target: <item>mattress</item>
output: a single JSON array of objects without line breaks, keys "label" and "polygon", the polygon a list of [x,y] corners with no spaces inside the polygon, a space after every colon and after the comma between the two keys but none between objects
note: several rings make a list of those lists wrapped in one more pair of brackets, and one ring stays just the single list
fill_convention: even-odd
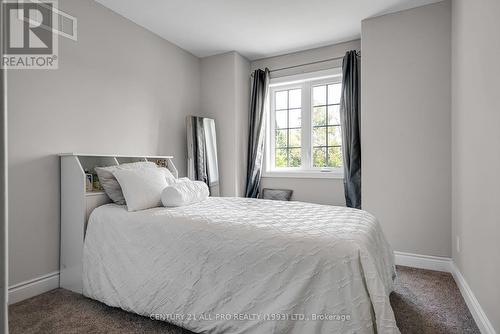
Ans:
[{"label": "mattress", "polygon": [[89,221],[84,245],[83,272],[84,295],[112,306],[162,321],[167,321],[195,332],[206,333],[399,333],[389,299],[395,277],[394,256],[375,217],[365,211],[347,208],[298,202],[290,202],[240,198],[214,198],[192,205],[175,208],[157,208],[136,212],[127,212],[124,206],[108,204],[94,210]]}]

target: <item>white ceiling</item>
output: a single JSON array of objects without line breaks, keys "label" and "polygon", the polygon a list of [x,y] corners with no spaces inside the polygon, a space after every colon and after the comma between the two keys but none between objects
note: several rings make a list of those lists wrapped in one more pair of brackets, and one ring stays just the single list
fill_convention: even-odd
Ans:
[{"label": "white ceiling", "polygon": [[251,60],[281,54],[352,40],[360,37],[361,21],[366,18],[432,3],[440,0],[141,0],[95,0],[105,6],[173,43],[199,57],[203,57],[235,50]]}]

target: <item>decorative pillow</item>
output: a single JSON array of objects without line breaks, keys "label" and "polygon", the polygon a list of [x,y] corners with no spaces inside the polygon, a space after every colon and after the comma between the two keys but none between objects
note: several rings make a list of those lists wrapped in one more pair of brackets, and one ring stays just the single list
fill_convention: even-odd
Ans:
[{"label": "decorative pillow", "polygon": [[129,169],[152,168],[157,168],[156,164],[153,162],[135,162],[133,163],[128,163],[115,166],[101,167],[95,167],[94,169],[98,176],[101,185],[108,196],[111,200],[117,204],[122,205],[126,204],[125,199],[123,195],[122,190],[119,184],[113,174],[114,171],[118,170]]},{"label": "decorative pillow", "polygon": [[168,184],[169,185],[171,185],[177,182],[176,178],[175,178],[171,172],[171,171],[164,167],[159,168],[164,172],[165,177]]},{"label": "decorative pillow", "polygon": [[144,168],[128,170],[124,169],[114,171],[113,174],[120,185],[126,202],[128,211],[136,211],[161,206],[161,196],[162,192],[168,185],[164,172],[161,168]]},{"label": "decorative pillow", "polygon": [[164,207],[175,207],[187,205],[203,201],[209,197],[209,188],[204,182],[200,181],[183,180],[165,188],[161,195],[161,201]]},{"label": "decorative pillow", "polygon": [[184,182],[191,182],[192,180],[187,177],[180,177],[182,178],[178,178],[175,182],[175,183]]}]

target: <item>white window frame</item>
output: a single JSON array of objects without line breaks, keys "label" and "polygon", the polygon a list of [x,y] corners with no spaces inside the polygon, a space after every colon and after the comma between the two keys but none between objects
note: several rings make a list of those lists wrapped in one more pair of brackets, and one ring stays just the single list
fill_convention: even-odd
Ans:
[{"label": "white window frame", "polygon": [[[324,167],[312,167],[312,124],[311,120],[312,110],[312,88],[315,86],[341,82],[342,77],[341,68],[334,68],[334,69],[271,79],[269,89],[269,95],[268,118],[266,124],[266,141],[265,148],[263,177],[312,178],[332,178],[343,179],[343,167],[338,168]],[[273,152],[275,152],[275,123],[274,100],[276,91],[301,88],[302,95],[301,122],[302,126],[301,147],[301,167],[284,167],[276,168],[274,165],[275,161]]]}]

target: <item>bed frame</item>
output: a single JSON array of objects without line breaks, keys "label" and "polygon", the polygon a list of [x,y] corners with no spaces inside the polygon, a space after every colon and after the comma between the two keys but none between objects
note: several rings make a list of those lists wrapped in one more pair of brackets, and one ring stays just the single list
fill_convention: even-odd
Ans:
[{"label": "bed frame", "polygon": [[81,294],[83,290],[82,283],[82,265],[83,245],[88,219],[94,209],[111,201],[104,191],[86,191],[86,171],[93,173],[94,167],[118,165],[125,163],[144,161],[152,161],[169,169],[176,178],[178,178],[178,172],[173,162],[173,156],[150,156],[116,155],[66,153],[60,154],[61,168],[61,222],[60,245],[60,279],[59,286]]}]

